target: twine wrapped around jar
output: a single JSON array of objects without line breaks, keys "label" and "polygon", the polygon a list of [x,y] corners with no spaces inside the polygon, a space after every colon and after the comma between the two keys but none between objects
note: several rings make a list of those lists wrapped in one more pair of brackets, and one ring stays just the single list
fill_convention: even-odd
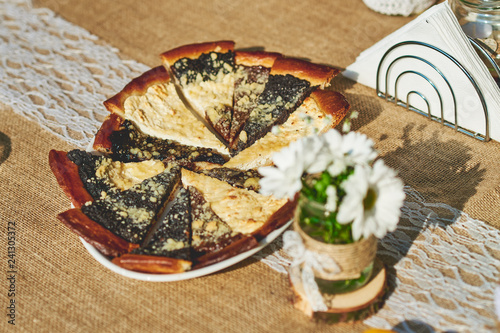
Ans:
[{"label": "twine wrapped around jar", "polygon": [[340,272],[334,276],[334,278],[325,276],[315,270],[315,275],[319,278],[334,281],[356,279],[360,277],[362,271],[367,267],[374,262],[377,249],[377,240],[373,235],[366,239],[350,244],[328,244],[317,240],[306,234],[299,225],[297,219],[294,219],[294,230],[300,235],[307,250],[328,256],[334,260],[340,268]]}]

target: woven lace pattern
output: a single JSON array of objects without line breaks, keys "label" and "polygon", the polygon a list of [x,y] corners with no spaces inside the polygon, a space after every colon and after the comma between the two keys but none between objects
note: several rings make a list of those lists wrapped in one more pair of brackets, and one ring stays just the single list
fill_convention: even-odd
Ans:
[{"label": "woven lace pattern", "polygon": [[[389,291],[384,305],[378,313],[364,321],[370,326],[409,332],[417,325],[421,331],[422,325],[437,331],[459,331],[486,332],[495,331],[494,290],[500,278],[500,231],[447,205],[426,203],[412,188],[406,188],[407,197],[398,229],[379,241],[378,256],[387,266]],[[101,103],[120,90],[134,77],[147,70],[146,66],[135,61],[121,59],[117,51],[83,29],[63,20],[47,9],[34,9],[29,2],[20,0],[0,1],[0,102],[11,107],[13,111],[35,121],[48,131],[74,145],[82,148],[86,148],[107,113]],[[281,249],[283,242],[279,239],[255,256],[273,269],[284,274],[291,261]]]},{"label": "woven lace pattern", "polygon": [[49,9],[34,9],[27,0],[0,1],[0,102],[12,107],[13,111],[39,123],[42,127],[72,144],[81,148],[86,147],[108,113],[102,103],[122,89],[124,85],[148,68],[144,65],[134,61],[119,59],[118,50],[98,41],[97,37],[57,16]]}]

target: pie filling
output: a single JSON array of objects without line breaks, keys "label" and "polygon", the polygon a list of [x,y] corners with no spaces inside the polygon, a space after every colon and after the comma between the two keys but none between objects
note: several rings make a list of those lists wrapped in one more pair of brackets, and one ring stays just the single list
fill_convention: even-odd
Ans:
[{"label": "pie filling", "polygon": [[202,161],[217,164],[224,164],[226,161],[225,157],[213,149],[184,145],[172,140],[162,139],[144,134],[137,130],[135,126],[129,120],[125,120],[121,128],[110,135],[110,140],[112,144],[112,159],[129,162],[142,161],[150,159],[156,159],[168,161],[175,161],[198,162]]},{"label": "pie filling", "polygon": [[192,105],[214,128],[225,140],[229,140],[233,105],[233,94],[235,78],[234,71],[234,53],[230,51],[225,53],[212,52],[200,55],[197,59],[184,58],[177,60],[171,67],[172,71],[177,78],[187,99]]},{"label": "pie filling", "polygon": [[249,117],[251,110],[257,106],[257,101],[259,96],[263,92],[270,73],[270,69],[262,66],[248,66],[238,65],[236,69],[236,78],[233,101],[233,114],[230,131],[230,141],[233,142],[240,132]]},{"label": "pie filling", "polygon": [[138,95],[132,94],[126,98],[123,104],[123,111],[124,117],[132,122],[142,133],[158,138],[172,140],[184,145],[211,148],[223,153],[227,151],[222,143],[206,128],[195,117],[186,107],[177,93],[174,83],[170,82],[150,86],[145,93]]},{"label": "pie filling", "polygon": [[133,251],[133,253],[139,254],[154,255],[186,260],[191,260],[191,235],[190,196],[187,190],[181,188],[165,218],[156,229],[148,243],[144,246]]},{"label": "pie filling", "polygon": [[[160,211],[164,206],[172,191],[180,181],[180,167],[175,165],[169,165],[160,172],[150,178],[151,168],[144,172],[144,168],[151,166],[152,162],[148,161],[133,164],[117,162],[105,157],[92,155],[82,151],[74,150],[68,153],[68,158],[79,166],[79,173],[85,188],[94,199],[83,205],[81,209],[84,214],[107,229],[131,243],[137,244],[142,242],[152,224],[156,219]],[[131,174],[135,176],[133,182],[130,186],[123,186],[126,182],[130,182]],[[139,175],[143,177],[150,177],[143,179],[137,178]],[[154,173],[159,170],[158,165],[154,171]]]},{"label": "pie filling", "polygon": [[287,120],[289,115],[301,104],[311,91],[310,82],[297,78],[288,74],[286,75],[270,75],[263,91],[259,96],[257,100],[257,104],[250,113],[248,119],[239,135],[232,152],[233,156],[251,145],[257,140],[264,136],[271,130],[274,125],[278,125],[283,123]]},{"label": "pie filling", "polygon": [[192,237],[192,244],[193,250],[200,254],[213,253],[225,247],[242,236],[241,234],[234,233],[227,223],[226,223],[212,210],[210,205],[203,196],[195,187],[189,186],[188,189],[191,196]]},{"label": "pie filling", "polygon": [[253,169],[245,170],[236,169],[225,167],[220,168],[215,168],[202,170],[201,173],[208,176],[218,179],[231,185],[236,187],[254,191],[255,192],[259,192],[260,186],[259,181],[262,177],[258,171]]}]

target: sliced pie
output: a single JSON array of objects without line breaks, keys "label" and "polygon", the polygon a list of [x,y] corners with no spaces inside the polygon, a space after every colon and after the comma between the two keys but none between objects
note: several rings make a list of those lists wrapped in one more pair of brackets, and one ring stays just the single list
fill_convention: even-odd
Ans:
[{"label": "sliced pie", "polygon": [[190,197],[187,190],[181,188],[179,192],[171,203],[167,215],[162,222],[152,228],[143,246],[113,259],[112,262],[124,268],[137,271],[151,273],[180,273],[191,269],[192,265],[191,250],[191,227],[190,204]]},{"label": "sliced pie", "polygon": [[165,67],[170,69],[180,85],[187,101],[220,135],[225,141],[229,141],[233,104],[233,95],[235,78],[234,71],[234,42],[229,41],[214,42],[186,45],[171,50],[161,55]]},{"label": "sliced pie", "polygon": [[149,273],[180,273],[187,270],[201,268],[221,261],[258,246],[258,241],[252,236],[234,233],[229,226],[216,215],[200,192],[193,187],[181,189],[172,204],[165,219],[159,226],[153,229],[144,246],[135,249],[130,253],[126,253],[113,259],[112,262],[124,268]]},{"label": "sliced pie", "polygon": [[151,235],[146,240],[145,245],[133,251],[136,254],[143,254],[169,257],[178,259],[191,260],[191,237],[190,194],[186,189],[181,188],[175,198],[170,204],[167,215],[159,224],[150,230]]},{"label": "sliced pie", "polygon": [[236,51],[235,54],[235,84],[233,100],[233,113],[230,132],[230,142],[233,142],[238,136],[249,117],[250,113],[256,106],[258,98],[263,91],[268,80],[271,68],[277,58],[281,57],[281,54],[261,51]]},{"label": "sliced pie", "polygon": [[122,91],[104,102],[104,104],[109,111],[133,123],[137,130],[144,134],[154,138],[167,140],[183,145],[213,149],[222,154],[228,155],[227,148],[188,110],[178,95],[174,84],[163,66],[159,66],[148,71],[136,78],[126,85]]},{"label": "sliced pie", "polygon": [[192,186],[198,190],[209,204],[214,213],[218,216],[230,227],[233,232],[249,235],[255,232],[265,224],[274,213],[287,203],[286,199],[277,199],[271,196],[265,196],[255,192],[231,186],[230,184],[215,178],[183,169],[182,172],[182,183],[184,187]]},{"label": "sliced pie", "polygon": [[153,273],[179,273],[211,265],[258,246],[261,240],[293,217],[295,202],[258,194],[260,175],[255,169],[272,163],[271,155],[298,138],[336,126],[348,111],[349,105],[340,93],[323,90],[339,70],[297,59],[284,57],[277,53],[254,51],[234,51],[234,42],[222,41],[183,46],[161,54],[163,65],[152,69],[134,79],[117,94],[103,103],[110,112],[94,139],[94,148],[101,156],[77,150],[68,152],[50,151],[49,164],[60,186],[75,206],[57,217],[73,231],[105,255],[112,257],[113,263],[130,270]]},{"label": "sliced pie", "polygon": [[256,141],[267,134],[271,130],[273,126],[283,124],[288,119],[289,115],[299,107],[308,95],[317,88],[322,88],[329,84],[332,78],[339,73],[338,69],[312,63],[298,59],[292,58],[277,58],[272,66],[269,77],[264,89],[257,99],[256,105],[251,111],[248,119],[238,137],[231,145],[233,155],[249,147]]},{"label": "sliced pie", "polygon": [[276,152],[289,145],[289,143],[295,141],[300,138],[310,135],[316,132],[323,133],[339,124],[348,112],[350,106],[342,94],[333,91],[317,89],[310,94],[296,111],[292,113],[284,124],[277,126],[275,131],[271,131],[244,150],[232,158],[223,166],[229,168],[235,168],[243,170],[259,168],[258,167],[272,164],[272,155]]},{"label": "sliced pie", "polygon": [[[60,185],[73,202],[76,208],[59,215],[58,218],[75,232],[106,254],[113,254],[126,252],[126,246],[113,247],[117,242],[117,237],[131,244],[140,244],[157,218],[161,211],[180,181],[180,166],[169,164],[165,165],[160,161],[148,161],[133,163],[122,163],[105,157],[92,155],[86,152],[75,150],[68,153],[52,150],[49,155],[49,163]],[[95,230],[108,230],[101,234],[101,238],[96,237]]]},{"label": "sliced pie", "polygon": [[166,161],[177,161],[178,163],[189,162],[207,162],[215,164],[224,164],[228,158],[213,149],[193,146],[181,144],[176,141],[168,139],[162,139],[144,134],[138,130],[130,120],[126,120],[115,114],[111,114],[105,120],[95,137],[93,148],[97,151],[108,154],[115,160],[126,162],[134,162],[152,159],[156,159]]}]

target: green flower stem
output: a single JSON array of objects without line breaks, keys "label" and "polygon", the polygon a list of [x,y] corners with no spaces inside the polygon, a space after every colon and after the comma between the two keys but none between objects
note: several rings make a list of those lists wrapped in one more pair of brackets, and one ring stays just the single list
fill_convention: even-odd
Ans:
[{"label": "green flower stem", "polygon": [[332,177],[326,170],[320,174],[305,176],[302,180],[303,185],[299,202],[299,223],[304,231],[314,238],[329,244],[346,244],[353,243],[351,224],[342,225],[336,221],[337,211],[329,212],[323,207],[327,201],[326,188],[332,184],[337,190],[337,208],[345,195],[345,192],[340,185],[354,172],[353,168],[346,168],[348,169],[336,177]]}]

